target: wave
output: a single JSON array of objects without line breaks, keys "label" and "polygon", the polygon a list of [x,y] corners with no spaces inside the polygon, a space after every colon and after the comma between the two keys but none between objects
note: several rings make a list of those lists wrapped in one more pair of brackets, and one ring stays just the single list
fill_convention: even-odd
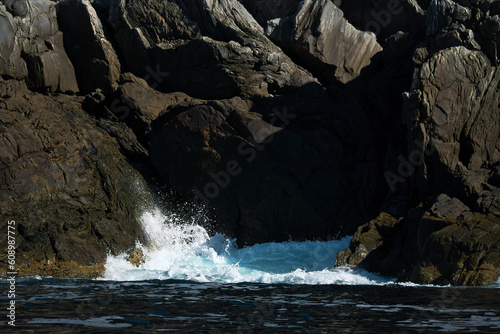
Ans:
[{"label": "wave", "polygon": [[151,242],[151,246],[137,245],[143,255],[139,265],[132,264],[128,259],[129,255],[108,256],[104,280],[131,281],[156,279],[165,280],[171,279],[204,282],[237,283],[247,282],[262,283],[317,284],[348,284],[355,285],[391,284],[395,281],[359,269],[343,268],[333,268],[337,252],[348,247],[351,237],[324,242],[314,241],[274,243],[265,243],[238,249],[234,240],[218,233],[212,236],[194,219],[190,222],[184,222],[175,215],[165,215],[157,208],[143,214],[140,218],[144,230]]}]

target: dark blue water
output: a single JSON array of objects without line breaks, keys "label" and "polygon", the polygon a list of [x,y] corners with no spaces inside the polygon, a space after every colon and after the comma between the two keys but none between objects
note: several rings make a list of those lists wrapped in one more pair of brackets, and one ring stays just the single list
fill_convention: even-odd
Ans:
[{"label": "dark blue water", "polygon": [[[404,333],[463,332],[500,333],[500,289],[498,285],[487,288],[469,288],[361,285],[302,285],[247,283],[230,284],[224,283],[205,283],[169,280],[158,280],[127,282],[39,278],[19,279],[17,280],[16,309],[16,327],[7,326],[6,319],[8,300],[4,293],[0,301],[2,306],[0,332],[39,333],[149,333],[170,332],[243,333],[274,333],[278,332],[299,333]],[[2,279],[2,292],[7,290],[6,280]]]},{"label": "dark blue water", "polygon": [[238,249],[233,241],[221,234],[211,235],[199,225],[156,210],[144,212],[140,220],[152,244],[147,246],[137,245],[144,255],[141,264],[136,267],[129,262],[126,255],[108,256],[104,278],[99,280],[85,280],[42,278],[20,278],[16,279],[15,314],[15,327],[8,326],[7,309],[10,301],[7,292],[9,286],[5,278],[1,279],[0,312],[0,333],[158,333],[162,332],[223,333],[400,333],[465,332],[500,333],[500,281],[486,288],[429,287],[395,283],[395,279],[384,277],[353,268],[332,268],[338,251],[348,247],[350,238],[325,242],[308,241],[304,242],[269,243]]}]

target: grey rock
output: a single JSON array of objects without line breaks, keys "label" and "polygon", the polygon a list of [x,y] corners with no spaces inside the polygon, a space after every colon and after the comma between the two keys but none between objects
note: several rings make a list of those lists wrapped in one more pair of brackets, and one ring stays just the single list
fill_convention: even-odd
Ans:
[{"label": "grey rock", "polygon": [[2,2],[5,6],[8,11],[15,17],[25,17],[28,13],[29,12],[28,5],[28,0],[2,0]]},{"label": "grey rock", "polygon": [[487,176],[478,178],[473,175],[482,175],[486,161],[495,161],[499,158],[498,146],[500,127],[500,114],[497,101],[500,96],[496,88],[500,80],[500,73],[481,52],[467,50],[463,46],[440,51],[421,67],[416,76],[404,114],[408,128],[409,151],[426,157],[424,163],[416,166],[415,185],[421,194],[446,192],[450,188],[469,205],[477,199],[483,183],[487,181]]},{"label": "grey rock", "polygon": [[295,16],[270,21],[266,29],[266,34],[274,41],[278,43],[291,54],[308,64],[317,63],[316,70],[329,73],[324,74],[331,83],[337,80],[345,84],[359,76],[363,68],[370,64],[370,59],[382,49],[373,33],[359,31],[344,18],[342,11],[329,0],[304,0]]},{"label": "grey rock", "polygon": [[471,210],[457,198],[451,198],[445,194],[440,194],[437,198],[435,203],[431,207],[428,212],[433,216],[440,218],[452,217],[456,217],[460,216],[464,212]]},{"label": "grey rock", "polygon": [[[109,9],[110,21],[114,30],[114,36],[125,59],[127,70],[140,77],[154,79],[161,79],[154,82],[155,88],[168,91],[179,90],[195,97],[208,98],[226,98],[238,95],[249,96],[264,96],[289,89],[296,89],[307,83],[316,81],[308,72],[296,65],[277,47],[266,38],[260,26],[240,3],[235,0],[218,0],[213,2],[202,0],[179,2],[172,1],[154,2],[150,9],[142,0],[135,0],[128,2],[114,2]],[[169,20],[162,21],[155,15],[146,13],[153,10]],[[214,82],[214,85],[206,85],[206,82]],[[149,9],[137,10],[144,7]]]},{"label": "grey rock", "polygon": [[2,46],[0,53],[0,75],[4,75],[18,79],[27,79],[30,87],[34,90],[68,92],[78,92],[78,87],[72,63],[68,58],[63,45],[63,37],[58,27],[54,4],[47,0],[30,0],[29,10],[22,20],[12,15],[5,7],[0,6],[0,42]]},{"label": "grey rock", "polygon": [[448,26],[454,22],[462,22],[467,20],[471,18],[471,11],[469,8],[462,6],[455,2],[450,0],[432,0],[430,4],[427,9],[426,18],[427,35],[429,36],[437,34],[441,29]]}]

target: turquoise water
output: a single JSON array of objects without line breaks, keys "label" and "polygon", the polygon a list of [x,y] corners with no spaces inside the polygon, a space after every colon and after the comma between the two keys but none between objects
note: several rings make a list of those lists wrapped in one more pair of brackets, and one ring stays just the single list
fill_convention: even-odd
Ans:
[{"label": "turquoise water", "polygon": [[164,215],[159,209],[142,214],[141,221],[154,246],[148,248],[138,245],[145,255],[145,261],[137,268],[126,260],[127,255],[109,256],[107,261],[105,279],[131,281],[157,279],[177,279],[201,282],[236,283],[250,282],[261,283],[315,284],[393,284],[394,279],[381,277],[362,270],[355,270],[347,268],[333,268],[337,252],[348,247],[351,237],[325,242],[314,241],[259,244],[239,249],[235,245],[235,241],[220,234],[210,237],[204,228],[194,223],[180,223],[174,216]]}]

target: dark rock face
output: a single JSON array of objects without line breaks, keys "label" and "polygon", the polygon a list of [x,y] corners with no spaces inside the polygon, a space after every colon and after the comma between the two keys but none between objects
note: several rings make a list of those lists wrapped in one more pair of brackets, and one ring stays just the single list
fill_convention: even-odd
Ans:
[{"label": "dark rock face", "polygon": [[474,214],[458,199],[441,194],[427,211],[421,208],[412,210],[405,219],[397,219],[384,212],[376,219],[358,229],[351,242],[350,247],[337,255],[336,265],[360,266],[369,270],[391,276],[399,276],[399,281],[411,281],[426,284],[446,284],[480,286],[494,283],[500,275],[499,237],[500,219],[498,215],[491,215]]},{"label": "dark rock face", "polygon": [[[19,87],[7,98],[3,97],[0,107],[0,135],[2,143],[0,150],[0,194],[2,227],[6,229],[6,221],[16,220],[17,263],[24,266],[27,275],[31,266],[55,266],[59,263],[75,262],[79,267],[103,263],[108,252],[118,254],[134,247],[136,240],[144,240],[137,218],[147,199],[144,193],[146,186],[143,179],[127,161],[120,151],[120,145],[104,128],[124,128],[119,124],[114,125],[104,120],[102,127],[82,110],[80,100],[68,96],[51,97],[30,93],[26,88]],[[2,82],[2,86],[18,85],[15,81]],[[1,247],[6,249],[6,239],[0,242]],[[144,150],[136,142],[135,150]],[[133,134],[128,141],[132,142]]]},{"label": "dark rock face", "polygon": [[[367,157],[377,148],[375,134],[367,127],[365,115],[358,113],[358,126],[367,128],[360,142],[351,142],[354,135],[348,128],[342,133],[332,134],[331,129],[340,129],[348,121],[342,119],[343,110],[330,110],[331,102],[321,87],[315,85],[301,89],[297,96],[284,101],[280,108],[276,102],[254,103],[239,98],[219,101],[194,101],[166,110],[153,124],[151,139],[151,158],[153,164],[166,180],[187,197],[215,208],[217,220],[227,234],[236,236],[240,245],[269,241],[286,241],[291,237],[295,239],[327,238],[354,232],[349,222],[365,220],[378,206],[377,201],[383,181],[375,172],[365,174],[366,170],[376,170],[378,164]],[[357,165],[355,154],[366,155],[358,158],[365,161],[362,166]]]},{"label": "dark rock face", "polygon": [[[418,203],[431,203],[423,208],[399,211],[397,220],[380,217],[359,229],[349,249],[338,255],[337,264],[357,265],[389,275],[399,275],[402,280],[440,284],[483,285],[490,284],[498,278],[498,246],[495,235],[498,224],[498,207],[500,190],[495,182],[499,158],[500,114],[498,103],[498,70],[494,65],[497,61],[495,54],[487,51],[481,18],[493,21],[490,4],[472,5],[465,2],[431,1],[427,8],[425,37],[415,48],[413,62],[416,66],[412,85],[405,97],[402,119],[406,127],[407,151],[401,154],[396,168],[389,169],[386,176],[391,189],[388,200],[407,197],[406,202],[410,207]],[[362,238],[377,241],[368,242]]]},{"label": "dark rock face", "polygon": [[497,211],[495,206],[490,210],[488,205],[480,205],[477,200],[488,193],[494,192],[494,187],[487,184],[491,172],[491,163],[500,159],[500,111],[497,101],[500,96],[497,88],[500,79],[499,70],[491,66],[489,61],[482,53],[468,50],[462,47],[443,49],[422,65],[409,97],[409,102],[404,110],[406,114],[409,131],[408,143],[422,142],[422,150],[414,145],[409,148],[418,155],[424,156],[423,150],[431,148],[435,151],[418,169],[415,177],[417,190],[423,194],[445,192],[451,188],[473,208],[485,213]]},{"label": "dark rock face", "polygon": [[90,92],[98,88],[110,93],[113,89],[113,85],[118,81],[121,71],[121,65],[117,55],[111,43],[107,38],[101,21],[96,11],[89,1],[68,0],[58,4],[58,20],[61,30],[64,31],[65,47],[73,64],[76,69],[76,74],[81,92],[85,94]]}]

